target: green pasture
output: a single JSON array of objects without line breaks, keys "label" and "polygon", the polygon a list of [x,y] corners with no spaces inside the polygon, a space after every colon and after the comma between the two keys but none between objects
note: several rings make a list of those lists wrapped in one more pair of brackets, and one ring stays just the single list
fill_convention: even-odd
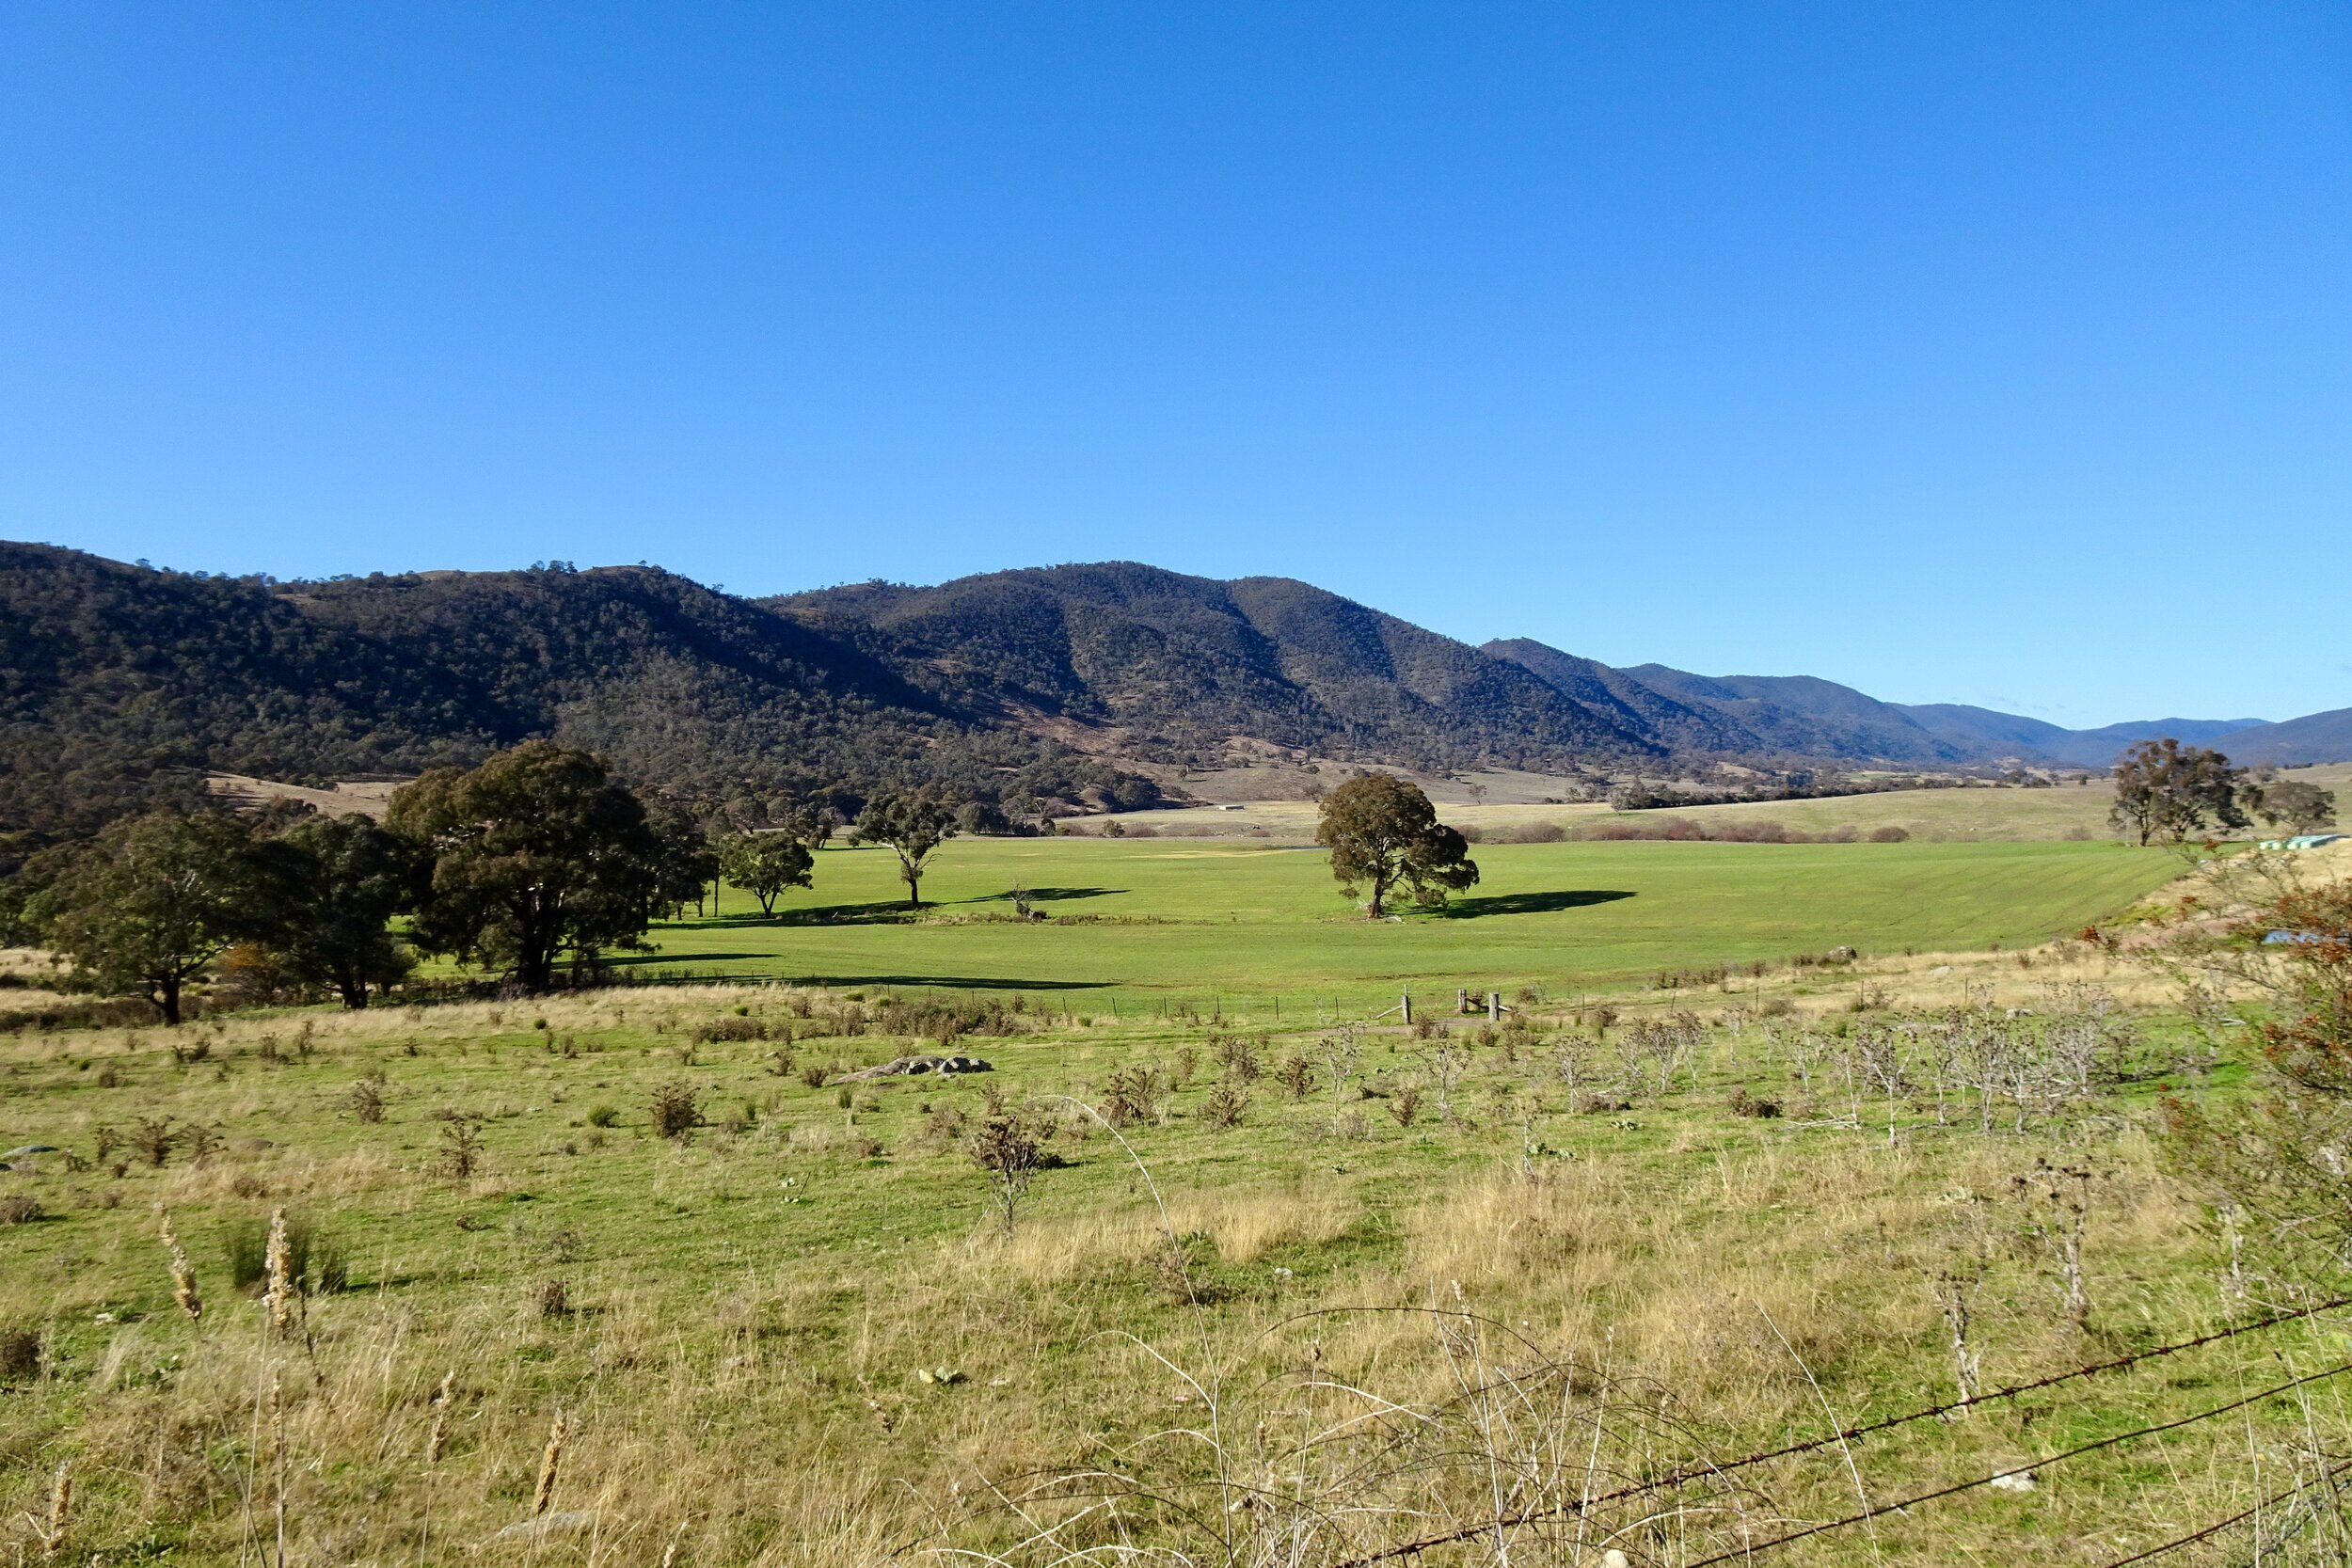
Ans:
[{"label": "green pasture", "polygon": [[[1321,997],[1356,1006],[1398,986],[1612,988],[1680,968],[1778,959],[1845,944],[1871,953],[1966,950],[2040,942],[2110,914],[2180,873],[2176,856],[2102,843],[1768,845],[1641,842],[1479,847],[1480,884],[1443,912],[1372,923],[1338,894],[1322,852],[1223,841],[1057,839],[955,839],[938,852],[923,883],[927,910],[911,917],[888,850],[834,848],[818,856],[813,889],[793,891],[768,919],[742,891],[725,889],[718,915],[658,927],[658,951],[629,960],[641,977],[778,978],[836,986],[935,986],[995,991],[1083,992],[1099,1001],[1186,997],[1250,1010],[1278,994],[1304,1006]],[[1010,894],[1019,884],[1049,920],[1017,921]]]}]

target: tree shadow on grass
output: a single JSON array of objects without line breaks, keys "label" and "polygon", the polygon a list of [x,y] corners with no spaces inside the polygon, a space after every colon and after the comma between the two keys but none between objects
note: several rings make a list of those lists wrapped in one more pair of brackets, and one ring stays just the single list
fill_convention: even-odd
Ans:
[{"label": "tree shadow on grass", "polygon": [[[1027,890],[1026,895],[1032,902],[1057,902],[1123,894],[1131,890],[1092,887],[1040,887]],[[1009,891],[962,901],[968,903],[1006,903],[1012,901],[1013,894]]]},{"label": "tree shadow on grass", "polygon": [[1632,892],[1621,890],[1574,890],[1453,898],[1440,912],[1444,918],[1476,918],[1484,916],[1555,912],[1621,900],[1636,896]]},{"label": "tree shadow on grass", "polygon": [[865,974],[805,974],[787,977],[791,984],[823,987],[871,987],[1015,991],[1073,991],[1107,989],[1113,983],[1037,978]]}]

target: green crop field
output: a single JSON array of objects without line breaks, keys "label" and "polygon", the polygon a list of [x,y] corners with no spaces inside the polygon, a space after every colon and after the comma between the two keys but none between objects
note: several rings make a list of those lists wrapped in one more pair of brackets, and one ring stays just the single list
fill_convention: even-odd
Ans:
[{"label": "green crop field", "polygon": [[[1844,944],[1879,954],[2038,943],[2110,914],[2181,872],[2177,856],[2097,843],[1771,845],[1643,842],[1480,847],[1481,883],[1441,914],[1370,923],[1338,894],[1321,852],[1216,841],[1059,839],[954,839],[938,852],[924,881],[925,915],[905,919],[894,858],[883,848],[831,849],[818,856],[814,888],[789,893],[773,919],[761,919],[747,894],[726,890],[719,918],[683,921],[657,930],[658,952],[634,960],[641,970],[731,978],[786,978],[828,985],[940,986],[1004,991],[1084,990],[1110,1005],[1222,995],[1250,1012],[1277,994],[1300,1006],[1329,997],[1354,1008],[1400,986],[1611,989],[1680,967],[1776,960]],[[1009,890],[1022,885],[1049,921],[1015,921]]]}]

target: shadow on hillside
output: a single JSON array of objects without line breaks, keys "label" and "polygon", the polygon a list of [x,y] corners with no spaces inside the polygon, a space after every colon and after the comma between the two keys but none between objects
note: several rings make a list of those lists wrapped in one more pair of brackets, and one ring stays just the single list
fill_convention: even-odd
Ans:
[{"label": "shadow on hillside", "polygon": [[1441,912],[1445,918],[1476,918],[1481,916],[1555,912],[1634,897],[1633,892],[1621,890],[1575,890],[1454,898]]}]

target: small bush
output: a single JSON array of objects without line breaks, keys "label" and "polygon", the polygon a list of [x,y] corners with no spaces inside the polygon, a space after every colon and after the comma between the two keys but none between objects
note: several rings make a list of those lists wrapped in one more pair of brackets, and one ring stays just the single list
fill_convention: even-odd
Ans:
[{"label": "small bush", "polygon": [[533,1290],[532,1303],[537,1316],[544,1318],[558,1318],[567,1315],[569,1310],[567,1281],[559,1278],[542,1281]]},{"label": "small bush", "polygon": [[802,1068],[799,1075],[802,1083],[811,1089],[823,1087],[831,1075],[829,1068],[824,1064],[812,1061]]},{"label": "small bush", "polygon": [[29,1379],[39,1374],[41,1359],[41,1348],[39,1334],[20,1326],[0,1327],[0,1378]]},{"label": "small bush", "polygon": [[765,1040],[769,1037],[769,1026],[762,1021],[746,1017],[729,1017],[705,1022],[696,1026],[691,1035],[693,1041],[703,1043]]},{"label": "small bush", "polygon": [[1216,1053],[1226,1077],[1238,1084],[1254,1083],[1261,1077],[1263,1069],[1258,1056],[1248,1040],[1238,1036],[1220,1037],[1215,1043]]},{"label": "small bush", "polygon": [[1888,824],[1872,830],[1867,836],[1868,842],[1883,844],[1906,842],[1911,836],[1909,831],[1899,825]]},{"label": "small bush", "polygon": [[1313,1089],[1313,1074],[1311,1066],[1304,1057],[1295,1054],[1285,1058],[1280,1070],[1280,1081],[1294,1101],[1304,1101]]},{"label": "small bush", "polygon": [[1219,1130],[1228,1130],[1242,1124],[1250,1099],[1236,1084],[1229,1080],[1218,1084],[1206,1098],[1201,1108],[1201,1117],[1210,1127]]},{"label": "small bush", "polygon": [[361,1123],[377,1124],[383,1122],[385,1111],[384,1098],[381,1085],[372,1080],[362,1079],[351,1087],[349,1099],[353,1114]]},{"label": "small bush", "polygon": [[138,1121],[129,1141],[132,1147],[152,1165],[159,1168],[165,1165],[172,1148],[180,1142],[180,1134],[172,1128],[170,1117],[144,1118]]},{"label": "small bush", "polygon": [[[348,1287],[348,1256],[331,1237],[317,1230],[305,1217],[289,1213],[286,1229],[289,1273],[297,1290],[307,1293],[324,1293],[342,1291]],[[257,1213],[233,1218],[223,1236],[223,1251],[232,1289],[251,1292],[258,1291],[264,1282],[269,1223]]]},{"label": "small bush", "polygon": [[612,1128],[618,1122],[620,1116],[618,1108],[608,1103],[601,1103],[588,1110],[586,1119],[591,1126],[602,1129]]},{"label": "small bush", "polygon": [[656,1087],[650,1106],[652,1125],[660,1136],[669,1139],[682,1139],[702,1122],[697,1095],[691,1085],[681,1080],[673,1079]]},{"label": "small bush", "polygon": [[37,1199],[25,1194],[11,1194],[0,1198],[0,1225],[15,1226],[35,1223],[42,1218],[44,1212]]},{"label": "small bush", "polygon": [[1407,1083],[1397,1089],[1388,1101],[1389,1114],[1400,1128],[1409,1129],[1417,1121],[1422,1103],[1422,1091],[1417,1085]]},{"label": "small bush", "polygon": [[1758,1119],[1773,1119],[1782,1116],[1782,1105],[1776,1101],[1753,1097],[1742,1087],[1734,1092],[1727,1106],[1735,1116]]}]

